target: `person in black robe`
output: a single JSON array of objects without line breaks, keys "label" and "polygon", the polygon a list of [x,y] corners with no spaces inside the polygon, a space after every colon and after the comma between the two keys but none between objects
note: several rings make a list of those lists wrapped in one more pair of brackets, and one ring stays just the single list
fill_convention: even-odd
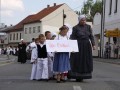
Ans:
[{"label": "person in black robe", "polygon": [[91,48],[92,46],[94,50],[95,48],[95,44],[94,39],[92,33],[91,26],[87,24],[86,23],[86,19],[84,15],[82,15],[77,19],[79,19],[79,23],[75,26],[74,25],[72,33],[70,37],[73,40],[77,40],[78,44],[78,46],[79,52],[75,52],[71,53],[70,59],[71,67],[71,71],[69,71],[68,76],[68,78],[73,78],[80,82],[84,80],[82,79],[90,79],[92,78],[93,64],[92,52],[92,48]]},{"label": "person in black robe", "polygon": [[21,41],[18,46],[18,62],[22,62],[20,63],[22,64],[26,63],[27,58],[26,49],[26,44],[23,40],[22,38]]}]

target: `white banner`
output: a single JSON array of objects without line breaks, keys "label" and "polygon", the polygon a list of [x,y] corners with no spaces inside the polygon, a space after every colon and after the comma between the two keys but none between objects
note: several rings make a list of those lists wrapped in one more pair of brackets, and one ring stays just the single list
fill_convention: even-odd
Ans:
[{"label": "white banner", "polygon": [[78,45],[77,40],[46,40],[47,53],[48,52],[78,52],[79,50],[78,49]]}]

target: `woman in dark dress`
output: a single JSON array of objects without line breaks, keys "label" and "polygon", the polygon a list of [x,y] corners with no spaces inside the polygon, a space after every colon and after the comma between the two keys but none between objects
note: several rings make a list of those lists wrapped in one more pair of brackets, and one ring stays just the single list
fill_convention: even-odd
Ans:
[{"label": "woman in dark dress", "polygon": [[83,81],[83,79],[91,79],[92,77],[93,65],[92,50],[92,46],[94,50],[95,48],[95,44],[94,39],[92,33],[91,26],[86,24],[86,19],[84,15],[82,15],[78,18],[79,22],[75,27],[74,25],[73,30],[70,38],[74,40],[77,40],[78,42],[78,44],[79,52],[77,52],[71,53],[70,60],[71,66],[71,70],[68,75],[68,78],[73,78],[77,80],[75,81]]},{"label": "woman in dark dress", "polygon": [[26,49],[26,44],[23,40],[22,38],[21,41],[18,46],[18,50],[19,48],[18,53],[18,62],[21,62],[21,64],[26,63],[27,58]]}]

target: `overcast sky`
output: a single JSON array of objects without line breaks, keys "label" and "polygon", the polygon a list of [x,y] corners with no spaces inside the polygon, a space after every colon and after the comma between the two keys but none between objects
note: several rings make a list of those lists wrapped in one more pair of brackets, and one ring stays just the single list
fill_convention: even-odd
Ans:
[{"label": "overcast sky", "polygon": [[0,23],[5,23],[7,25],[13,24],[14,25],[21,21],[23,19],[27,16],[31,14],[34,14],[42,10],[43,8],[47,7],[48,4],[52,6],[53,6],[53,3],[56,3],[57,5],[63,3],[65,3],[75,11],[78,10],[80,11],[83,5],[83,2],[86,0],[0,0],[1,2],[0,4],[1,8],[0,12],[1,16],[1,20]]}]

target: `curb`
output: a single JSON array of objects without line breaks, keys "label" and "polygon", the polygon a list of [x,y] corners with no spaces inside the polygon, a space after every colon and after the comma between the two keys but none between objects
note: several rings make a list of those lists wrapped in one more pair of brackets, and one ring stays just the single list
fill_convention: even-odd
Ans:
[{"label": "curb", "polygon": [[92,60],[95,61],[100,62],[113,64],[120,65],[120,61],[118,62],[114,62],[108,61],[96,60]]}]

